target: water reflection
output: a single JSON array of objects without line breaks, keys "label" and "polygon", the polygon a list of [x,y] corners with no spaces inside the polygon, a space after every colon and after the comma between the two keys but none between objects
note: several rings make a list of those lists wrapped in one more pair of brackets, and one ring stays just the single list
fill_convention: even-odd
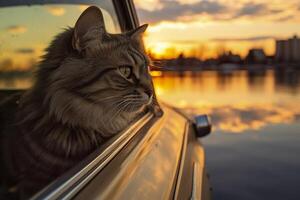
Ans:
[{"label": "water reflection", "polygon": [[166,72],[158,76],[153,77],[157,92],[161,100],[184,109],[190,114],[194,114],[206,113],[211,115],[213,124],[215,130],[221,130],[225,132],[241,133],[247,130],[258,130],[266,125],[282,123],[287,124],[295,122],[299,117],[300,113],[300,109],[298,105],[300,87],[299,80],[300,75],[298,71],[278,71],[269,70],[260,72],[244,71],[236,71],[229,73],[225,73],[214,71],[207,71],[195,73],[187,72],[182,76],[172,72]]},{"label": "water reflection", "polygon": [[[184,109],[190,114],[194,115],[202,113],[210,114],[215,130],[221,130],[227,133],[242,133],[247,130],[258,130],[266,125],[282,123],[289,124],[299,120],[300,112],[299,102],[300,98],[300,84],[299,79],[300,75],[299,71],[290,71],[268,70],[266,71],[236,71],[223,73],[216,71],[206,71],[194,73],[190,72],[181,73],[171,72],[152,72],[156,91],[160,99],[165,102]],[[32,84],[32,73],[22,73],[20,74],[10,74],[0,75],[0,89],[22,89],[29,88]]]},{"label": "water reflection", "polygon": [[[299,71],[285,70],[273,70],[253,71],[249,70],[228,72],[206,71],[194,73],[190,72],[179,73],[171,72],[157,72],[153,73],[155,87],[158,95],[161,100],[184,109],[191,114],[207,113],[211,115],[214,129],[211,135],[202,139],[206,152],[206,164],[211,177],[211,182],[214,189],[213,194],[215,199],[229,200],[236,199],[296,199],[300,199],[298,188],[300,181],[299,169],[300,165],[299,155],[300,151],[300,138],[299,134],[300,126],[300,92]],[[30,77],[18,75],[0,75],[0,88],[28,88],[32,82]]]},{"label": "water reflection", "polygon": [[31,87],[33,79],[32,76],[32,74],[1,74],[0,72],[0,90],[3,89],[25,89]]},{"label": "water reflection", "polygon": [[300,108],[288,105],[284,106],[280,105],[271,105],[265,104],[267,105],[247,106],[223,106],[215,107],[211,106],[203,107],[202,109],[192,108],[186,109],[187,112],[195,115],[203,112],[208,114],[212,117],[213,129],[215,131],[222,131],[226,133],[243,133],[246,131],[251,130],[256,131],[268,125],[275,124],[290,124],[295,122],[299,118],[300,114]]},{"label": "water reflection", "polygon": [[212,134],[200,140],[205,145],[206,159],[206,166],[209,172],[213,190],[214,199],[228,200],[237,199],[249,200],[264,199],[280,200],[284,199],[295,200],[300,199],[299,185],[300,181],[299,171],[300,167],[299,155],[300,151],[300,122],[300,94],[299,71],[293,70],[272,70],[250,71],[217,72],[213,71],[207,71],[196,73],[186,73],[182,76],[175,73],[164,73],[160,76],[154,78],[155,85],[160,98],[164,101],[184,109],[191,114],[207,113],[211,115],[214,128]]}]

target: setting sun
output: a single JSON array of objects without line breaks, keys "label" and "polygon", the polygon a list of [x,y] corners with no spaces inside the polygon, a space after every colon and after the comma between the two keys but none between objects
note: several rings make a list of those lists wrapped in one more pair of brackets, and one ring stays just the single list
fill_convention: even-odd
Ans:
[{"label": "setting sun", "polygon": [[148,52],[149,52],[154,55],[154,56],[159,58],[164,57],[168,57],[168,55],[167,51],[171,46],[170,44],[161,42],[162,43],[155,43],[147,47]]}]

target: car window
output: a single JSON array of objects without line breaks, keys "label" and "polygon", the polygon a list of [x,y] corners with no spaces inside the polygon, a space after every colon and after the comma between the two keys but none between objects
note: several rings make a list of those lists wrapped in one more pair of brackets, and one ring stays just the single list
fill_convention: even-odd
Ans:
[{"label": "car window", "polygon": [[[32,75],[47,47],[56,34],[61,32],[68,27],[73,27],[81,13],[90,5],[95,5],[101,8],[104,18],[107,31],[111,33],[116,33],[120,31],[120,27],[117,18],[112,1],[72,1],[78,4],[69,4],[68,1],[42,1],[38,4],[36,4],[39,1],[21,1],[24,5],[20,5],[20,1],[16,1],[0,1],[0,85],[0,89],[26,89],[32,85]],[[33,4],[30,2],[36,2]]]},{"label": "car window", "polygon": [[[120,26],[112,0],[102,1],[60,1],[50,0],[20,1],[16,0],[8,1],[4,1],[0,0],[0,88],[0,102],[6,98],[3,98],[17,91],[13,89],[26,89],[30,87],[34,80],[34,73],[45,52],[45,50],[57,34],[63,32],[66,28],[74,26],[78,18],[85,9],[92,5],[99,7],[102,11],[107,32],[112,33],[120,33]],[[17,199],[22,196],[22,192],[18,190],[17,186],[14,182],[10,183],[5,174],[0,173],[0,199]],[[14,104],[6,110],[0,107],[0,128],[10,119],[8,116],[17,104]],[[0,143],[3,144],[2,140],[4,131],[0,130]],[[1,161],[7,157],[1,156]],[[77,2],[72,4],[68,2]]]}]

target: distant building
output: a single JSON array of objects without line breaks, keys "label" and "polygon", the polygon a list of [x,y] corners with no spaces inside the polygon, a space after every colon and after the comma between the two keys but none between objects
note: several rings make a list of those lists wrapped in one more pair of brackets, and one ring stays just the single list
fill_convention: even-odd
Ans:
[{"label": "distant building", "polygon": [[241,57],[238,55],[234,54],[230,51],[228,52],[226,52],[218,57],[218,60],[220,64],[229,63],[233,63],[240,64],[242,61]]},{"label": "distant building", "polygon": [[251,64],[265,64],[267,61],[267,57],[263,49],[250,49],[248,54],[245,59],[245,62]]},{"label": "distant building", "polygon": [[300,39],[295,35],[294,37],[287,40],[276,40],[276,49],[275,60],[278,62],[289,62],[291,63],[300,62]]}]

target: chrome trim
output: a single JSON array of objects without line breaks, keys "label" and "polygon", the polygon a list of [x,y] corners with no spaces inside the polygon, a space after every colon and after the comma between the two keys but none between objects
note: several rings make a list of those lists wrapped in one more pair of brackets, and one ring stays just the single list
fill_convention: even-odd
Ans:
[{"label": "chrome trim", "polygon": [[195,117],[196,125],[197,128],[205,128],[209,126],[211,126],[210,120],[208,116],[206,115],[199,115]]},{"label": "chrome trim", "polygon": [[32,200],[36,200],[41,199],[45,200],[64,199],[70,199],[76,195],[78,191],[84,187],[105,165],[111,161],[114,157],[128,142],[144,125],[152,119],[153,115],[152,113],[148,113],[136,122],[119,136],[112,144],[105,149],[99,155],[83,168],[65,182],[58,187],[52,191],[49,191],[49,186],[33,197],[32,196]]},{"label": "chrome trim", "polygon": [[202,191],[203,171],[204,171],[200,164],[197,162],[195,162],[193,168],[193,182],[192,193],[191,200],[201,200],[202,195]]},{"label": "chrome trim", "polygon": [[137,28],[139,25],[137,14],[135,9],[134,4],[132,0],[112,0],[112,1],[114,4],[116,12],[117,13],[119,22],[121,26],[122,31],[128,31]]},{"label": "chrome trim", "polygon": [[139,22],[136,11],[135,6],[133,2],[133,0],[127,0],[126,2],[128,7],[130,10],[131,23],[132,22],[133,22],[136,29],[139,25]]},{"label": "chrome trim", "polygon": [[180,184],[183,182],[181,181],[184,168],[186,153],[188,139],[189,127],[189,123],[187,123],[185,124],[184,137],[182,147],[180,162],[180,166],[179,167],[177,180],[175,188],[175,192],[174,199],[178,199],[179,192],[180,188]]},{"label": "chrome trim", "polygon": [[195,121],[196,135],[198,137],[203,137],[207,135],[211,132],[211,126],[212,128],[211,121],[208,115],[204,114],[201,115],[199,115],[194,117]]}]

